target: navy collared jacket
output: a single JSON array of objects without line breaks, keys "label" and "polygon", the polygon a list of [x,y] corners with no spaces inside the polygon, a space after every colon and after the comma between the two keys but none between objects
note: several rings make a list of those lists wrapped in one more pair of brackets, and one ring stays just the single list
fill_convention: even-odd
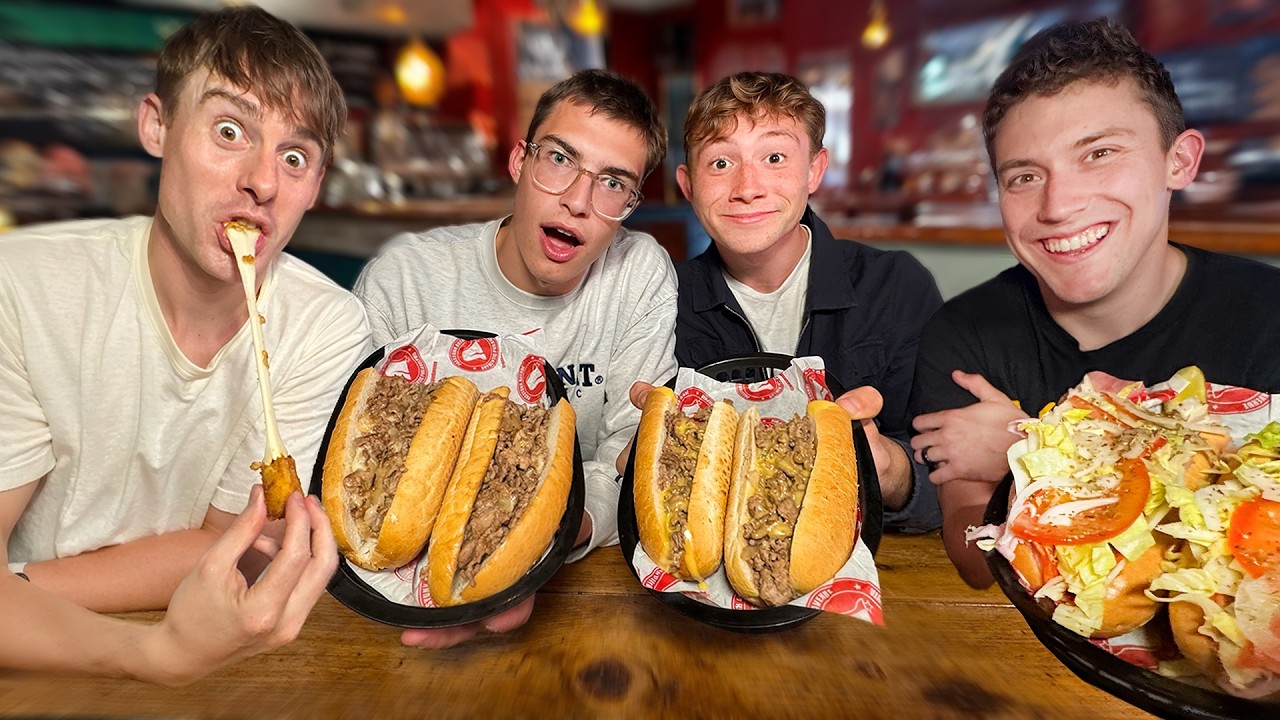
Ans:
[{"label": "navy collared jacket", "polygon": [[[880,250],[856,242],[834,238],[826,224],[808,207],[800,222],[811,228],[812,242],[808,295],[796,356],[817,356],[845,389],[871,384],[884,396],[884,407],[878,418],[880,431],[903,445],[910,459],[908,405],[920,332],[942,301],[933,276],[909,252]],[[761,352],[760,345],[741,307],[725,281],[722,260],[714,244],[706,252],[677,266],[679,285],[676,354],[681,367],[697,367],[732,356]],[[897,511],[885,509],[885,529],[891,532],[916,533],[931,531],[942,525],[935,487],[928,481],[927,468],[913,461],[914,486],[908,503]]]}]

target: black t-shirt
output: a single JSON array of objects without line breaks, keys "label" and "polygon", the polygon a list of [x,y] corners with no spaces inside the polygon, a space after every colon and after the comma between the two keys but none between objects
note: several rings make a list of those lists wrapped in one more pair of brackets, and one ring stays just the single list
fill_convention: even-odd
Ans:
[{"label": "black t-shirt", "polygon": [[950,379],[954,368],[980,374],[1032,415],[1079,383],[1087,372],[1101,370],[1124,380],[1140,380],[1149,385],[1165,381],[1186,365],[1198,365],[1209,382],[1239,386],[1280,394],[1280,269],[1255,261],[1175,244],[1187,257],[1186,273],[1172,298],[1156,316],[1132,334],[1096,350],[1081,352],[1077,341],[1052,320],[1032,274],[1019,265],[945,303],[925,328],[921,339],[911,403],[913,415],[966,406],[976,400]]}]

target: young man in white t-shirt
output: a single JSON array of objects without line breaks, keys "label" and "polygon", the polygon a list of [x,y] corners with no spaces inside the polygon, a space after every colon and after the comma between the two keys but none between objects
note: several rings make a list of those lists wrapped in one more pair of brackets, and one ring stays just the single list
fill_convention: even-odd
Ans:
[{"label": "young man in white t-shirt", "polygon": [[[666,134],[652,102],[636,84],[606,70],[586,70],[552,87],[540,98],[526,137],[511,150],[508,169],[516,184],[513,214],[488,223],[441,228],[399,236],[368,263],[354,291],[366,304],[376,343],[384,344],[429,322],[436,327],[519,333],[537,329],[544,354],[564,381],[576,413],[586,479],[586,508],[576,558],[597,546],[616,543],[619,458],[639,423],[639,411],[628,403],[628,389],[634,380],[663,381],[674,375],[675,272],[668,256],[652,237],[620,227],[641,198],[637,189],[666,153]],[[473,626],[447,630],[405,632],[405,643],[440,647],[462,641],[478,630]],[[532,600],[487,623],[489,629],[505,630],[525,622]]]},{"label": "young man in white t-shirt", "polygon": [[[269,524],[252,462],[263,458],[266,440],[250,327],[241,277],[223,225],[237,219],[261,228],[255,251],[257,288],[280,430],[305,484],[310,478],[326,422],[346,378],[370,348],[368,326],[358,301],[307,265],[281,253],[305,211],[312,205],[346,116],[342,94],[318,50],[298,30],[254,7],[203,15],[171,37],[158,60],[157,89],[140,102],[138,127],[143,148],[162,160],[155,217],[70,222],[37,227],[0,237],[0,392],[6,411],[0,426],[0,546],[7,568],[0,579],[0,667],[87,673],[182,685],[237,660],[292,641],[336,568],[336,549],[326,516],[314,498],[290,497],[284,522]],[[97,613],[169,608],[158,624],[131,623]]]},{"label": "young man in white t-shirt", "polygon": [[[820,356],[829,372],[849,391],[838,400],[854,418],[863,420],[876,464],[885,512],[885,529],[896,532],[927,532],[941,525],[936,494],[923,464],[911,461],[906,411],[920,330],[942,301],[931,275],[909,253],[884,251],[834,237],[825,223],[808,207],[809,196],[819,188],[828,165],[828,151],[822,146],[826,110],[797,79],[776,73],[745,72],[721,79],[697,95],[687,114],[684,139],[688,163],[677,168],[677,181],[713,242],[711,249],[680,265],[676,353],[681,366],[698,367],[728,357],[765,351],[795,356]],[[631,394],[638,403],[647,389],[640,385]]]}]

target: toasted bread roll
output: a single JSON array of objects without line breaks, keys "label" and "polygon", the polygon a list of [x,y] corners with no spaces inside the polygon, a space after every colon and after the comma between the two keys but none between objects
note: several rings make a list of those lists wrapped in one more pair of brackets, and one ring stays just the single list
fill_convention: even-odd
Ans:
[{"label": "toasted bread roll", "polygon": [[703,580],[719,568],[723,554],[724,525],[738,416],[731,403],[720,401],[689,416],[679,410],[674,391],[665,387],[657,387],[647,396],[638,431],[634,476],[634,501],[641,545],[654,562],[671,574],[684,579]]},{"label": "toasted bread roll", "polygon": [[805,416],[771,427],[763,425],[754,406],[743,413],[739,426],[726,525],[725,563],[728,580],[739,595],[756,605],[778,606],[809,592],[834,576],[848,559],[854,546],[858,491],[858,478],[849,417],[846,412],[832,401],[810,401]]},{"label": "toasted bread roll", "polygon": [[575,413],[563,398],[552,408],[521,406],[507,399],[509,391],[504,387],[483,396],[477,404],[427,552],[427,587],[435,604],[445,606],[473,602],[508,588],[529,570],[550,546],[566,505],[573,474]]},{"label": "toasted bread roll", "polygon": [[352,563],[369,570],[393,569],[410,561],[420,552],[431,534],[478,393],[471,380],[452,376],[432,385],[410,383],[398,377],[386,377],[367,367],[354,380],[330,438],[323,474],[322,502],[332,524],[339,549]]},{"label": "toasted bread roll", "polygon": [[1124,568],[1107,584],[1107,591],[1103,605],[1102,624],[1091,636],[1095,638],[1110,638],[1125,634],[1148,622],[1158,611],[1161,604],[1145,595],[1152,581],[1162,573],[1161,562],[1165,550],[1170,543],[1161,536],[1156,536],[1156,544],[1149,548],[1134,561],[1127,562]]}]

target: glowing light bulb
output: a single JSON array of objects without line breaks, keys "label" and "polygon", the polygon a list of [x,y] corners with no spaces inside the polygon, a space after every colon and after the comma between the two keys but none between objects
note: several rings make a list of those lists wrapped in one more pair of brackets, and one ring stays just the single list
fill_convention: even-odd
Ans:
[{"label": "glowing light bulb", "polygon": [[439,101],[445,91],[445,69],[441,58],[418,38],[414,38],[399,51],[395,64],[395,78],[402,94],[409,103],[421,106],[433,105]]},{"label": "glowing light bulb", "polygon": [[604,31],[605,18],[598,5],[596,0],[581,0],[576,9],[569,18],[568,23],[576,33],[586,37],[592,37],[600,35]]}]

